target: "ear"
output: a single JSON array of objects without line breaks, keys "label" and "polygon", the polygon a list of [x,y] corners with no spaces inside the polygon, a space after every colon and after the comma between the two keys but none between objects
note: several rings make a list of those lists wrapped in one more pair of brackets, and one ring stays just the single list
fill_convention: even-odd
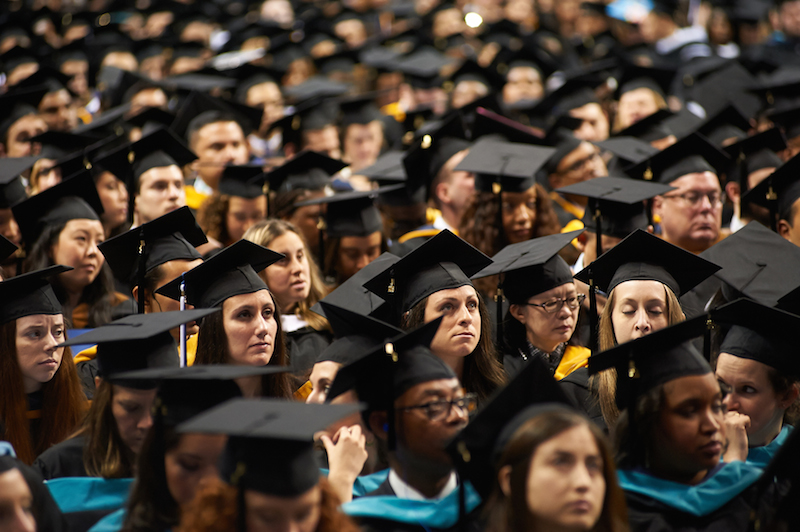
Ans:
[{"label": "ear", "polygon": [[99,387],[103,380],[102,379],[100,376],[95,376],[94,379],[95,388],[99,388]]},{"label": "ear", "polygon": [[791,240],[791,234],[792,228],[789,223],[785,220],[781,219],[782,220],[778,220],[776,229],[778,234],[787,240]]},{"label": "ear", "polygon": [[509,312],[515,319],[524,324],[525,322],[525,314],[522,305],[515,304],[511,304],[509,308]]},{"label": "ear", "polygon": [[438,198],[443,203],[449,202],[449,183],[441,182],[435,187],[434,192],[434,196]]},{"label": "ear", "polygon": [[511,473],[511,465],[505,465],[499,470],[498,475],[498,482],[500,487],[502,491],[506,497],[510,497],[511,495],[510,477]]},{"label": "ear", "polygon": [[661,196],[656,196],[652,201],[652,212],[654,216],[658,215],[660,216],[663,203],[663,197]]},{"label": "ear", "polygon": [[739,183],[731,181],[725,184],[725,193],[735,205],[740,203],[741,196],[741,189]]},{"label": "ear", "polygon": [[285,144],[284,148],[284,152],[287,161],[295,156],[298,152],[297,145],[296,147],[294,143],[290,142]]},{"label": "ear", "polygon": [[788,409],[797,399],[800,394],[800,386],[795,382],[779,399],[779,404],[782,409]]},{"label": "ear", "polygon": [[[150,295],[147,290],[145,290],[144,297],[144,307],[145,313],[152,313],[152,304]],[[132,288],[131,292],[134,301],[138,303],[139,286],[137,285]]]},{"label": "ear", "polygon": [[381,440],[386,441],[388,440],[388,431],[386,430],[388,421],[388,416],[386,412],[372,412],[369,416],[369,428],[376,437]]}]

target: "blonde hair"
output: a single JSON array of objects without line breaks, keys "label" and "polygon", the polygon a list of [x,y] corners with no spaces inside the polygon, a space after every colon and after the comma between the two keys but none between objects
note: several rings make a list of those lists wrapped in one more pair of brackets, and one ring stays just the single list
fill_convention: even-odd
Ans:
[{"label": "blonde hair", "polygon": [[[612,368],[601,372],[591,377],[589,383],[590,389],[596,393],[603,417],[609,430],[615,425],[620,414],[615,401],[617,374],[616,369]],[[611,291],[599,320],[598,333],[598,345],[601,352],[616,346],[617,342],[613,326],[612,315],[616,302],[616,288]],[[666,310],[669,326],[684,321],[685,317],[677,297],[669,287],[663,285],[665,294]]]},{"label": "blonde hair", "polygon": [[319,267],[316,263],[305,239],[300,231],[290,222],[274,219],[266,219],[258,222],[249,228],[242,238],[268,248],[273,240],[289,232],[295,233],[300,239],[303,244],[306,256],[309,263],[310,279],[310,291],[305,300],[298,303],[294,313],[307,322],[309,326],[318,331],[325,330],[330,330],[330,325],[326,319],[309,309],[330,291],[323,281]]}]

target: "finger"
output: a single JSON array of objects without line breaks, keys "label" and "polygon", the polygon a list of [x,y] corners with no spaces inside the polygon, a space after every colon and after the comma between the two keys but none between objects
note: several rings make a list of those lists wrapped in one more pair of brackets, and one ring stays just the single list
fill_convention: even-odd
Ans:
[{"label": "finger", "polygon": [[322,436],[321,436],[320,440],[323,444],[326,450],[326,452],[330,454],[335,448],[335,444],[334,443],[328,435],[324,435]]}]

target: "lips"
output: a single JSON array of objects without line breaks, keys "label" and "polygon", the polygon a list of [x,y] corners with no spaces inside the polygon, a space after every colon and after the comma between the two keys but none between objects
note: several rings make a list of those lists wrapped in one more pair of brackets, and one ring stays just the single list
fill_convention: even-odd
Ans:
[{"label": "lips", "polygon": [[701,447],[700,449],[703,453],[710,454],[717,454],[721,453],[722,449],[722,443],[719,441],[713,441]]},{"label": "lips", "polygon": [[47,360],[40,362],[39,365],[44,366],[50,367],[54,367],[58,364],[56,360],[54,359],[47,359]]},{"label": "lips", "polygon": [[457,338],[474,338],[474,334],[470,332],[463,332],[461,333],[456,334],[452,337]]}]

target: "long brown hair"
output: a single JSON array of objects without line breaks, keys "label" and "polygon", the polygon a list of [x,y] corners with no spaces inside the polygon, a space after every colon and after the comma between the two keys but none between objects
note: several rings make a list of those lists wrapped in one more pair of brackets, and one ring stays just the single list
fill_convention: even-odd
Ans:
[{"label": "long brown hair", "polygon": [[[491,338],[491,325],[488,312],[482,298],[478,294],[479,310],[481,321],[481,335],[476,350],[465,358],[461,383],[468,392],[477,394],[480,401],[483,401],[506,382],[506,375]],[[424,318],[428,296],[418,303],[403,317],[401,325],[403,329],[408,330],[421,326],[425,323]]]},{"label": "long brown hair", "polygon": [[[225,483],[220,478],[213,478],[202,484],[189,509],[182,517],[177,532],[228,532],[236,529],[237,525],[238,492],[236,488]],[[325,477],[321,477],[319,484],[322,493],[320,519],[314,532],[359,532],[359,528],[352,519],[340,510],[340,501]]]},{"label": "long brown hair", "polygon": [[305,254],[309,263],[310,281],[310,287],[309,294],[304,301],[298,303],[295,313],[317,331],[331,330],[328,321],[309,309],[326,295],[329,290],[323,281],[320,270],[308,245],[302,233],[290,222],[274,219],[268,219],[257,222],[245,232],[243,239],[247,240],[268,248],[272,241],[288,232],[295,233],[300,239],[303,245]]},{"label": "long brown hair", "polygon": [[[227,336],[224,327],[222,312],[218,312],[206,317],[200,322],[198,341],[195,364],[230,364],[230,355]],[[261,393],[262,397],[290,398],[292,393],[291,381],[288,373],[279,373],[271,375],[263,375],[261,381]],[[276,334],[273,354],[268,365],[279,366],[287,365],[288,358],[281,326],[280,311],[276,303],[274,317],[277,324]],[[268,292],[275,303],[274,297]]]},{"label": "long brown hair", "polygon": [[[609,430],[615,425],[619,416],[619,411],[615,402],[617,374],[616,369],[612,368],[592,376],[589,381],[590,388],[597,396],[603,417]],[[613,326],[612,314],[616,304],[616,288],[610,293],[599,320],[598,331],[598,344],[601,352],[617,345],[616,337]],[[664,286],[668,325],[673,325],[685,321],[685,316],[680,305],[679,301],[671,289],[665,285]]]},{"label": "long brown hair", "polygon": [[627,513],[623,491],[618,485],[614,463],[610,447],[600,429],[581,415],[567,411],[554,411],[543,413],[528,420],[518,428],[504,449],[496,469],[496,473],[504,466],[511,466],[510,483],[511,496],[507,496],[501,488],[499,480],[495,478],[494,489],[484,510],[487,521],[486,532],[519,531],[529,529],[532,517],[527,502],[527,482],[534,454],[541,444],[574,427],[585,426],[590,430],[601,454],[606,488],[602,512],[596,525],[592,528],[592,532],[623,532],[628,530]]},{"label": "long brown hair", "polygon": [[[509,243],[502,226],[498,226],[498,205],[497,196],[490,192],[477,191],[471,199],[462,218],[459,228],[459,236],[487,255],[493,256]],[[552,206],[552,202],[542,185],[537,183],[532,188],[536,195],[536,219],[533,230],[533,238],[559,233],[561,228],[558,218]],[[476,280],[476,286],[480,292],[489,295],[493,295],[496,289],[497,281],[496,275]]]},{"label": "long brown hair", "polygon": [[0,389],[0,439],[9,440],[21,461],[30,465],[37,456],[53,445],[66,439],[80,423],[85,413],[87,404],[69,347],[64,348],[60,365],[52,379],[42,385],[42,402],[41,417],[34,432],[31,428],[31,422],[28,417],[28,400],[25,392],[22,372],[17,359],[16,340],[16,319],[0,325],[0,374],[2,378]]},{"label": "long brown hair", "polygon": [[197,222],[207,236],[215,239],[225,246],[230,245],[230,237],[228,233],[226,222],[226,218],[229,207],[230,197],[226,195],[216,192],[204,200],[197,214]]},{"label": "long brown hair", "polygon": [[112,405],[114,394],[114,384],[102,379],[94,394],[91,406],[82,426],[78,433],[84,435],[86,439],[83,452],[83,463],[88,475],[93,477],[112,478],[128,478],[134,476],[134,456],[121,439],[112,410]]}]

